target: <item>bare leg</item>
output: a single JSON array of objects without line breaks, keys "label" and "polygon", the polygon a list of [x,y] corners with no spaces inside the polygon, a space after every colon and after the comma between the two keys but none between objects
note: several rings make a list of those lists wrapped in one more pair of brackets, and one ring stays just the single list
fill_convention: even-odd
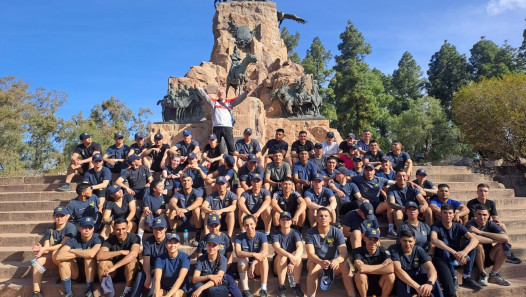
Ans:
[{"label": "bare leg", "polygon": [[318,281],[321,274],[321,266],[310,261],[308,263],[308,272],[309,270],[307,277],[307,296],[315,296],[318,285]]}]

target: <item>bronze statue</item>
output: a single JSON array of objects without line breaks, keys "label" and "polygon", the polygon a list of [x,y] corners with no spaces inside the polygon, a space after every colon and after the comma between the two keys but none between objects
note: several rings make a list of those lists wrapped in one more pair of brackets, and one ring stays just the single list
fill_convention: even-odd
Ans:
[{"label": "bronze statue", "polygon": [[254,30],[250,30],[250,28],[245,26],[237,26],[233,20],[228,21],[229,26],[229,30],[230,32],[236,40],[235,42],[238,46],[242,48],[250,46],[252,44],[252,40],[254,37],[259,38],[260,34],[259,33],[259,27]]},{"label": "bronze statue", "polygon": [[248,81],[245,73],[247,68],[249,64],[257,62],[257,58],[253,55],[249,54],[243,59],[241,63],[235,65],[232,62],[229,72],[227,76],[227,81],[226,94],[224,95],[228,95],[228,91],[230,86],[232,86],[236,95],[240,94],[244,84]]},{"label": "bronze statue", "polygon": [[278,11],[277,13],[277,17],[279,24],[280,27],[282,23],[285,19],[290,19],[298,22],[299,23],[304,24],[308,22],[304,19],[299,17],[294,14],[285,13],[282,11]]},{"label": "bronze statue", "polygon": [[275,90],[271,97],[273,101],[276,97],[281,103],[284,111],[284,115],[288,117],[299,118],[320,118],[320,108],[323,100],[319,94],[319,88],[316,79],[312,81],[313,86],[310,93],[307,92],[305,88],[305,76],[303,76],[300,81],[296,79],[294,88],[290,88],[288,80],[285,80],[280,88]]},{"label": "bronze statue", "polygon": [[191,88],[189,89],[187,85],[182,86],[180,81],[178,84],[178,90],[175,90],[173,83],[169,84],[168,94],[158,101],[156,105],[161,105],[163,122],[184,123],[194,123],[202,121],[205,115],[204,108],[196,90]]}]

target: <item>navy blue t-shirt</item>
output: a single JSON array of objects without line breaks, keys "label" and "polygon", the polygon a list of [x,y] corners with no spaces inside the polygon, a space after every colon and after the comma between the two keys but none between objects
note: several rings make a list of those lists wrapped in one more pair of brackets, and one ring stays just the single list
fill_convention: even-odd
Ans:
[{"label": "navy blue t-shirt", "polygon": [[169,200],[164,193],[159,196],[155,196],[150,193],[150,191],[146,191],[143,198],[143,205],[142,203],[143,208],[148,207],[151,212],[154,213],[158,210],[161,209],[166,209],[166,206],[169,202]]},{"label": "navy blue t-shirt", "polygon": [[134,150],[133,151],[135,155],[139,155],[145,150],[147,150],[151,148],[151,144],[149,143],[144,143],[142,146],[138,147],[140,146],[136,143],[134,143],[130,145],[130,150]]},{"label": "navy blue t-shirt", "polygon": [[262,178],[264,175],[264,169],[260,164],[256,164],[255,170],[251,171],[248,167],[248,163],[245,163],[239,170],[238,175],[239,181],[243,181],[247,183],[245,184],[250,187],[251,186],[252,174],[258,173]]},{"label": "navy blue t-shirt", "polygon": [[189,255],[179,250],[177,255],[174,259],[169,257],[168,252],[161,255],[155,260],[154,269],[162,269],[161,288],[166,289],[170,289],[174,285],[176,281],[179,276],[181,269],[190,269],[190,262]]},{"label": "navy blue t-shirt", "polygon": [[341,230],[331,225],[328,233],[323,239],[318,231],[318,227],[310,228],[305,234],[305,243],[306,245],[310,244],[314,246],[315,253],[320,259],[325,260],[332,260],[339,257],[338,247],[345,244],[345,239]]},{"label": "navy blue t-shirt", "polygon": [[334,182],[334,186],[339,190],[344,192],[345,193],[345,197],[341,198],[338,196],[341,201],[344,202],[351,202],[352,200],[356,200],[355,195],[354,197],[355,194],[360,192],[359,189],[355,183],[348,182],[344,185],[341,184],[337,182]]},{"label": "navy blue t-shirt", "polygon": [[[220,236],[221,242],[219,252],[222,255],[226,257],[227,254],[233,252],[233,248],[231,238],[225,233],[220,233],[219,238]],[[206,243],[207,243],[210,233],[200,240],[197,249],[197,253],[200,254],[207,255]]]},{"label": "navy blue t-shirt", "polygon": [[144,189],[145,186],[148,182],[148,178],[153,175],[147,167],[143,165],[140,165],[138,168],[134,169],[135,168],[130,168],[123,172],[121,176],[121,178],[122,178],[128,182],[130,188],[133,189],[138,189],[136,190]]},{"label": "navy blue t-shirt", "polygon": [[[437,233],[437,238],[443,242],[454,250],[459,251],[461,246],[461,239],[468,231],[464,226],[456,222],[452,222],[452,226],[450,229],[446,229],[442,223],[443,222],[437,222],[432,226],[431,231]],[[444,253],[443,250],[437,248],[436,251],[438,253]]]},{"label": "navy blue t-shirt", "polygon": [[200,197],[203,198],[203,190],[201,189],[195,189],[193,187],[189,195],[184,194],[184,193],[182,189],[174,194],[173,198],[177,199],[177,206],[181,208],[186,208],[192,205],[196,200],[196,199]]},{"label": "navy blue t-shirt", "polygon": [[88,183],[91,185],[96,185],[101,184],[104,180],[108,180],[110,183],[112,179],[112,174],[109,168],[103,167],[102,168],[99,172],[96,172],[93,168],[88,170],[84,175],[83,180],[83,181]]},{"label": "navy blue t-shirt", "polygon": [[365,246],[364,246],[357,248],[352,251],[352,254],[354,261],[359,260],[360,260],[365,263],[363,264],[370,265],[375,265],[383,263],[386,259],[390,259],[391,258],[391,254],[388,250],[381,246],[379,246],[376,250],[374,254],[369,254]]},{"label": "navy blue t-shirt", "polygon": [[129,204],[133,201],[135,200],[133,196],[129,194],[124,194],[123,198],[122,196],[122,201],[121,206],[117,205],[117,203],[110,198],[109,197],[103,209],[107,209],[111,211],[111,215],[113,218],[113,220],[120,218],[126,219],[130,212]]},{"label": "navy blue t-shirt", "polygon": [[[431,239],[431,229],[428,225],[424,223],[419,221],[417,227],[414,226],[410,224],[406,221],[404,221],[399,227],[399,231],[406,229],[411,230],[415,233],[415,246],[419,246],[425,250],[427,251],[429,248],[429,243]],[[402,232],[398,232],[399,235]]]},{"label": "navy blue t-shirt", "polygon": [[60,230],[53,229],[51,228],[46,230],[46,232],[44,236],[44,241],[52,239],[51,238],[51,233],[52,231],[53,238],[53,242],[52,246],[58,244],[60,244],[62,240],[66,237],[73,238],[77,233],[77,227],[73,224],[69,222],[66,222],[66,225]]},{"label": "navy blue t-shirt", "polygon": [[[115,235],[111,235],[108,239],[103,242],[102,246],[107,248],[111,252],[116,251],[127,250],[131,250],[132,246],[136,244],[140,246],[141,239],[137,234],[131,233],[127,233],[127,237],[123,242],[119,242],[119,241]],[[116,263],[126,256],[120,255],[112,258],[112,263]]]},{"label": "navy blue t-shirt", "polygon": [[220,263],[219,267],[216,268],[216,261],[211,261],[208,259],[208,255],[202,255],[197,259],[196,263],[195,270],[201,272],[200,276],[214,275],[218,274],[219,270],[220,271],[226,272],[227,266],[227,261],[228,261],[226,257],[222,255],[220,255]]},{"label": "navy blue t-shirt", "polygon": [[356,145],[357,147],[366,152],[370,151],[369,150],[369,144],[366,144],[363,140],[359,140]]},{"label": "navy blue t-shirt", "polygon": [[99,244],[101,245],[104,240],[98,233],[93,233],[92,237],[87,241],[83,241],[81,235],[79,234],[75,235],[74,237],[69,239],[65,244],[65,245],[71,247],[69,248],[74,249],[85,250],[93,248],[95,245]]},{"label": "navy blue t-shirt", "polygon": [[[370,228],[378,228],[379,225],[376,216],[372,222],[362,219],[358,213],[357,210],[352,210],[346,214],[343,220],[343,225],[349,227],[351,232],[352,231],[359,230],[364,231],[361,229]],[[365,221],[365,226],[364,224]]]},{"label": "navy blue t-shirt", "polygon": [[270,200],[271,195],[269,191],[265,189],[261,188],[258,194],[256,195],[253,191],[252,189],[246,191],[241,194],[245,199],[245,204],[250,212],[253,213],[257,212],[261,207],[267,196]]},{"label": "navy blue t-shirt", "polygon": [[297,248],[296,246],[297,242],[302,242],[302,238],[300,233],[296,230],[291,228],[289,234],[283,234],[280,229],[273,231],[271,238],[271,242],[274,243],[279,243],[280,247],[289,253],[293,253]]},{"label": "navy blue t-shirt", "polygon": [[304,165],[300,162],[296,162],[293,166],[292,170],[292,174],[297,174],[299,179],[301,180],[312,181],[315,175],[317,174],[318,170],[316,164],[310,161],[307,161],[307,164]]},{"label": "navy blue t-shirt", "polygon": [[232,192],[227,190],[224,198],[222,200],[218,193],[219,192],[214,192],[210,195],[205,198],[205,201],[208,201],[210,210],[218,210],[231,206],[233,202],[238,200],[237,195],[236,195]]},{"label": "navy blue t-shirt", "polygon": [[259,142],[255,139],[251,139],[250,143],[246,144],[244,139],[238,139],[235,144],[234,151],[236,151],[240,154],[256,154],[257,152],[261,152],[261,148]]},{"label": "navy blue t-shirt", "polygon": [[[426,179],[423,184],[422,186],[421,184],[422,188],[427,189],[432,189],[434,186],[434,184],[430,181]],[[416,179],[412,181],[414,182],[412,183],[418,184],[416,185],[420,185],[417,179]]]},{"label": "navy blue t-shirt", "polygon": [[390,152],[386,155],[390,157],[391,157],[392,160],[391,161],[392,167],[395,172],[399,170],[403,170],[406,161],[411,159],[410,155],[406,152],[403,152],[403,151],[398,155],[396,155],[392,152]]},{"label": "navy blue t-shirt", "polygon": [[130,148],[125,144],[124,144],[119,148],[117,148],[116,145],[109,146],[105,153],[108,157],[108,159],[123,159],[126,161],[120,162],[116,162],[115,165],[112,165],[106,162],[105,162],[104,166],[108,168],[114,168],[119,171],[127,167],[127,162],[126,160],[128,155],[130,151]]},{"label": "navy blue t-shirt", "polygon": [[310,188],[304,192],[305,199],[309,198],[312,202],[318,205],[323,206],[329,206],[330,204],[330,199],[331,197],[335,197],[334,193],[330,189],[323,187],[321,192],[318,194],[315,193],[314,188]]},{"label": "navy blue t-shirt", "polygon": [[95,218],[98,211],[98,206],[100,202],[98,197],[94,194],[85,201],[78,200],[78,197],[74,199],[68,204],[67,208],[70,214],[69,221],[77,225],[80,223],[80,219],[87,216]]},{"label": "navy blue t-shirt", "polygon": [[425,250],[420,247],[415,245],[410,255],[405,255],[400,244],[395,244],[388,248],[391,253],[391,257],[392,261],[400,262],[402,269],[406,272],[412,277],[418,274],[427,274],[423,264],[431,260]]},{"label": "navy blue t-shirt", "polygon": [[284,151],[287,152],[288,150],[288,143],[283,140],[278,142],[274,139],[272,139],[268,141],[267,142],[265,146],[266,146],[268,150],[268,154],[274,154],[279,151],[280,152]]},{"label": "navy blue t-shirt", "polygon": [[389,180],[395,180],[396,176],[396,172],[392,170],[387,174],[381,169],[375,172],[375,175],[379,177],[385,178]]},{"label": "navy blue t-shirt", "polygon": [[363,176],[355,176],[352,180],[358,187],[363,198],[367,199],[371,201],[378,201],[383,187],[388,185],[389,180],[379,177],[375,176],[372,180],[368,180]]},{"label": "navy blue t-shirt", "polygon": [[[190,170],[186,170],[184,174],[189,176],[192,178],[193,182],[192,188],[203,188],[205,185],[204,181],[201,176],[200,171],[197,169],[188,169]],[[206,168],[204,166],[200,165],[199,166],[199,167],[203,172],[206,175],[208,172]]]},{"label": "navy blue t-shirt", "polygon": [[413,187],[408,184],[403,188],[399,188],[398,184],[394,184],[387,189],[387,194],[388,198],[393,197],[394,197],[397,204],[401,206],[405,206],[405,204],[409,201],[413,201],[417,203],[418,205],[417,196],[419,193],[420,195],[420,190],[417,189],[419,188]]},{"label": "navy blue t-shirt", "polygon": [[167,252],[166,247],[166,238],[160,242],[156,241],[154,236],[151,236],[144,240],[143,247],[143,256],[149,256],[150,258],[150,270],[153,275],[153,271],[156,259],[161,255]]},{"label": "navy blue t-shirt", "polygon": [[383,156],[386,154],[381,151],[378,151],[376,155],[374,155],[369,151],[367,151],[364,156],[364,159],[368,159],[369,162],[380,162]]},{"label": "navy blue t-shirt", "polygon": [[263,249],[263,244],[268,242],[267,241],[267,237],[264,233],[257,231],[256,232],[255,237],[251,238],[248,237],[246,232],[244,232],[238,235],[235,240],[235,245],[239,244],[241,246],[241,250],[247,252],[256,253],[260,253]]},{"label": "navy blue t-shirt", "polygon": [[180,155],[184,156],[188,156],[191,151],[192,153],[194,149],[199,146],[199,143],[197,141],[193,140],[191,140],[189,144],[185,144],[184,141],[177,142],[175,145],[180,152]]}]

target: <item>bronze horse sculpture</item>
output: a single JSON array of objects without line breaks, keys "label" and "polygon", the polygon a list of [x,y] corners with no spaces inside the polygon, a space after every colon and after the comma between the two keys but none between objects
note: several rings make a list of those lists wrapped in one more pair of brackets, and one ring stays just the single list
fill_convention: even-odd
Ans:
[{"label": "bronze horse sculpture", "polygon": [[227,77],[227,81],[226,94],[228,94],[229,87],[232,86],[236,95],[240,94],[244,84],[248,81],[245,73],[248,66],[253,63],[257,62],[256,56],[249,54],[243,59],[241,63],[237,64],[232,64]]}]

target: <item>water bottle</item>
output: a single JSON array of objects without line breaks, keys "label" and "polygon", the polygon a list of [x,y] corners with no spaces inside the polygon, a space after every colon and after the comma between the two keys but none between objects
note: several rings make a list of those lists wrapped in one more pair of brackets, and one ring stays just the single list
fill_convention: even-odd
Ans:
[{"label": "water bottle", "polygon": [[35,257],[32,261],[31,259],[31,266],[33,266],[39,273],[43,274],[46,270],[46,268],[39,263]]},{"label": "water bottle", "polygon": [[291,273],[287,273],[289,284],[291,288],[294,288],[296,285],[293,274]]},{"label": "water bottle", "polygon": [[[452,262],[452,264],[454,267],[459,266],[460,266],[460,262],[456,259]],[[470,260],[470,258],[468,254],[465,258],[466,262],[469,262]]]},{"label": "water bottle", "polygon": [[187,229],[184,230],[183,239],[183,244],[185,245],[189,245],[188,234],[188,233]]}]

